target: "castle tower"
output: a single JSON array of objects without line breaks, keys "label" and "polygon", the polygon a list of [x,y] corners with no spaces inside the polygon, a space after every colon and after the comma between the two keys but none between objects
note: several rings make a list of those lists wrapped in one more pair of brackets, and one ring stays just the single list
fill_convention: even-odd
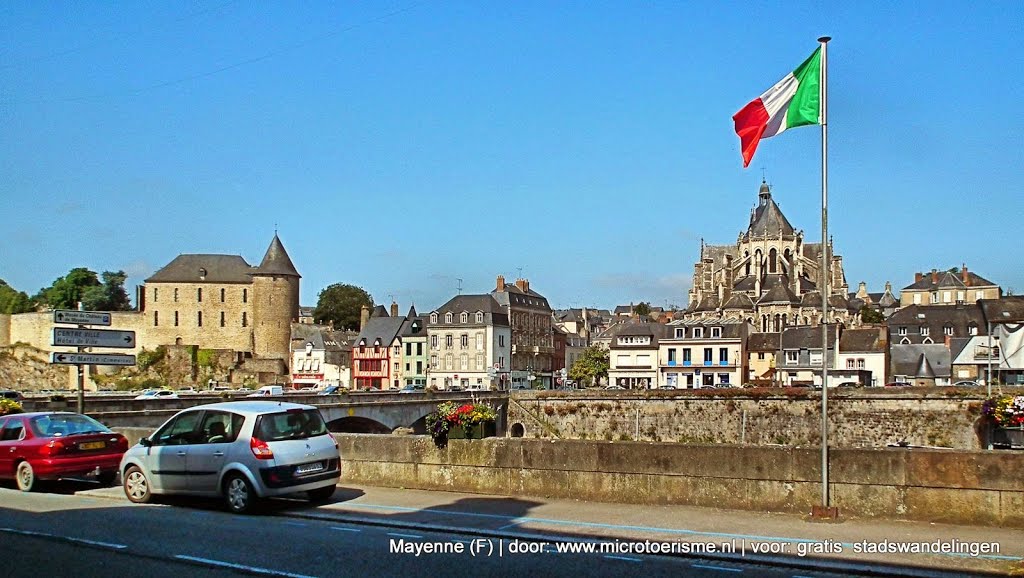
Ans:
[{"label": "castle tower", "polygon": [[299,275],[276,233],[261,263],[252,273],[253,299],[253,352],[257,357],[289,359],[291,323],[298,320],[299,306]]}]

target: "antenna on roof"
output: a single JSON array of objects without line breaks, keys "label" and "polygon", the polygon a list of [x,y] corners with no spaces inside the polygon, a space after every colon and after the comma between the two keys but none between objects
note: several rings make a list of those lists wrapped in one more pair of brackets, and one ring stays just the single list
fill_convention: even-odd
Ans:
[{"label": "antenna on roof", "polygon": [[523,267],[518,267],[518,276],[517,278],[521,279],[522,277],[522,275]]},{"label": "antenna on roof", "polygon": [[274,228],[275,237],[278,233],[278,225],[275,221]]},{"label": "antenna on roof", "polygon": [[457,286],[458,294],[460,294],[461,295],[463,279],[459,278],[457,278],[458,283]]}]

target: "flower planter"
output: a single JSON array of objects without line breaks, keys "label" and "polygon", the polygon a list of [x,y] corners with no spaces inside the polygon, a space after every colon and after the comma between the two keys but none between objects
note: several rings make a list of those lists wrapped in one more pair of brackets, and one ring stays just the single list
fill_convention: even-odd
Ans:
[{"label": "flower planter", "polygon": [[448,431],[448,439],[481,439],[485,437],[492,437],[496,435],[496,425],[494,421],[475,424],[466,426],[458,425],[451,426]]},{"label": "flower planter", "polygon": [[992,442],[994,446],[1001,447],[1008,447],[1014,449],[1024,449],[1024,427],[1020,428],[997,428],[993,429],[993,437]]}]

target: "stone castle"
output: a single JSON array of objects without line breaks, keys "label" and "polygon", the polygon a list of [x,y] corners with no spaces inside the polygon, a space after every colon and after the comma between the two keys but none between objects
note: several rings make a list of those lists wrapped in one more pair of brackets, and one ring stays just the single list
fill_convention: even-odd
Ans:
[{"label": "stone castle", "polygon": [[[291,323],[298,320],[300,276],[276,233],[259,266],[253,267],[238,255],[182,254],[148,278],[138,289],[137,311],[113,312],[111,329],[135,331],[137,348],[129,350],[93,349],[94,353],[138,353],[165,346],[171,358],[178,359],[178,376],[184,383],[197,377],[191,358],[195,350],[206,350],[216,369],[212,378],[239,383],[247,377],[259,382],[287,380]],[[24,344],[47,353],[69,349],[51,345],[54,324],[52,311],[0,316],[0,347]]]}]

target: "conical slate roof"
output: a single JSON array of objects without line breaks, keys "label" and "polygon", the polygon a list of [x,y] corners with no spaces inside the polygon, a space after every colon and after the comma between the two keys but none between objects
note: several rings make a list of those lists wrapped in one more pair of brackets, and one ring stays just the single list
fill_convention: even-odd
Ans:
[{"label": "conical slate roof", "polygon": [[759,204],[751,216],[750,224],[747,232],[748,236],[775,235],[781,231],[783,236],[794,235],[795,231],[771,196],[769,187],[763,180],[759,195]]},{"label": "conical slate roof", "polygon": [[283,275],[301,277],[295,268],[289,256],[276,233],[260,265],[256,274]]},{"label": "conical slate roof", "polygon": [[915,377],[928,378],[935,378],[936,376],[935,372],[925,354],[923,352],[920,356]]}]

